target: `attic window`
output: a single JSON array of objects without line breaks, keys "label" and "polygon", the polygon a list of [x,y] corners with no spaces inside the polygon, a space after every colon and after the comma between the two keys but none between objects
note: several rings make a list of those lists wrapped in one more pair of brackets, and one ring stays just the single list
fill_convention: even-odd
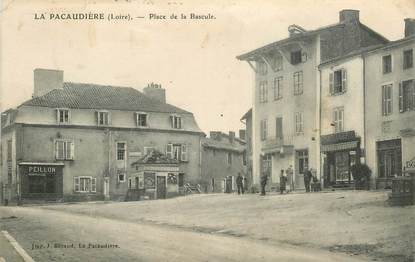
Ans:
[{"label": "attic window", "polygon": [[99,111],[95,112],[97,113],[97,124],[100,126],[105,126],[109,125],[109,112],[107,111]]},{"label": "attic window", "polygon": [[171,124],[172,128],[177,129],[181,129],[182,127],[182,120],[181,116],[176,115],[172,115],[170,116],[171,122]]},{"label": "attic window", "polygon": [[69,109],[56,109],[57,115],[57,123],[60,124],[69,124],[70,120],[70,113]]},{"label": "attic window", "polygon": [[146,113],[138,112],[136,114],[136,125],[139,127],[147,127],[148,125],[148,115]]}]

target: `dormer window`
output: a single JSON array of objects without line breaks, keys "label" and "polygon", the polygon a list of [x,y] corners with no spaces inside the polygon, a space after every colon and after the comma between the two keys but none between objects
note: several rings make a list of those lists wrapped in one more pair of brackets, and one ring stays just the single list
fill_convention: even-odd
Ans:
[{"label": "dormer window", "polygon": [[145,113],[141,112],[137,112],[136,115],[136,123],[137,127],[147,127],[148,125],[148,115]]},{"label": "dormer window", "polygon": [[172,115],[170,116],[171,122],[171,124],[172,128],[177,129],[181,129],[182,127],[182,120],[181,116],[176,115]]},{"label": "dormer window", "polygon": [[98,111],[96,112],[97,118],[97,124],[100,126],[105,126],[109,125],[109,112],[107,111]]},{"label": "dormer window", "polygon": [[70,120],[70,113],[69,109],[56,109],[57,115],[57,123],[60,124],[69,124]]}]

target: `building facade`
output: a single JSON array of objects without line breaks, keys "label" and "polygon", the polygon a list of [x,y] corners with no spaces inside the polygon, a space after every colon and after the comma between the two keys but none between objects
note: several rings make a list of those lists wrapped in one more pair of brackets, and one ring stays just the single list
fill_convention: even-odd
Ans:
[{"label": "building facade", "polygon": [[144,94],[132,88],[63,82],[63,71],[40,69],[35,69],[34,74],[34,97],[15,108],[2,113],[2,200],[15,201],[48,200],[61,201],[104,199],[124,199],[130,186],[129,178],[134,177],[134,183],[140,171],[133,164],[154,149],[164,153],[168,157],[177,161],[175,173],[184,182],[197,183],[201,180],[200,161],[200,141],[204,135],[198,126],[192,113],[166,103],[165,90],[158,85],[152,84],[144,89]]},{"label": "building facade", "polygon": [[229,134],[225,134],[221,132],[212,131],[209,138],[202,138],[201,146],[202,166],[202,190],[206,192],[225,192],[229,193],[236,190],[236,177],[240,174],[248,180],[246,166],[246,141],[236,137],[234,132],[229,132]]},{"label": "building facade", "polygon": [[280,171],[292,168],[294,172],[291,183],[296,188],[303,188],[303,173],[306,168],[313,168],[318,176],[321,172],[320,137],[320,95],[322,82],[318,66],[323,63],[337,57],[343,56],[365,47],[385,43],[389,41],[361,23],[359,19],[359,10],[341,10],[338,23],[314,30],[308,31],[297,25],[292,25],[288,28],[290,37],[270,44],[239,56],[237,58],[248,62],[255,73],[255,85],[253,89],[253,107],[252,111],[253,133],[253,177],[254,183],[258,184],[261,175],[268,175],[271,179],[271,183],[278,183]]},{"label": "building facade", "polygon": [[253,184],[253,145],[252,134],[253,130],[252,123],[252,108],[246,112],[241,119],[241,121],[245,126],[245,132],[246,150],[246,175],[248,182],[249,187],[250,191]]},{"label": "building facade", "polygon": [[414,168],[415,148],[415,73],[413,54],[415,49],[415,19],[405,19],[405,38],[392,42],[365,54],[365,74],[366,98],[365,117],[367,137],[366,147],[368,165],[372,169],[374,176],[372,182],[375,187],[381,189],[391,187],[391,179],[395,176],[400,176],[405,170]]}]

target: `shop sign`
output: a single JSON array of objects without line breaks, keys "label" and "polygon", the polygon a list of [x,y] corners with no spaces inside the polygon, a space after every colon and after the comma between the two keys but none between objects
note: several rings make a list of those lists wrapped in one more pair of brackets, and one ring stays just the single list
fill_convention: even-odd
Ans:
[{"label": "shop sign", "polygon": [[31,174],[46,174],[44,173],[51,174],[56,174],[56,167],[40,166],[29,166],[28,169],[28,173]]}]

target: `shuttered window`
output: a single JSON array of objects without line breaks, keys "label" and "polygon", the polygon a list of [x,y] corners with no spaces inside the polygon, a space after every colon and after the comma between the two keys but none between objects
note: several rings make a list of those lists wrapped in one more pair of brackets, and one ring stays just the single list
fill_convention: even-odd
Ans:
[{"label": "shuttered window", "polygon": [[303,112],[296,112],[294,115],[295,131],[296,135],[300,135],[303,134],[304,130],[303,116]]},{"label": "shuttered window", "polygon": [[283,76],[274,78],[274,100],[277,100],[282,98],[283,84]]},{"label": "shuttered window", "polygon": [[403,53],[403,69],[413,68],[413,49],[409,49],[411,50],[405,50]]},{"label": "shuttered window", "polygon": [[85,176],[76,176],[78,177],[74,177],[74,192],[85,193],[95,193],[97,190],[97,184],[96,179],[95,177]]},{"label": "shuttered window", "polygon": [[267,139],[267,121],[268,120],[264,119],[262,121],[261,119],[260,126],[260,132],[261,140],[263,141]]},{"label": "shuttered window", "polygon": [[293,75],[294,93],[294,95],[299,95],[303,93],[303,72],[301,71],[297,72],[296,71]]},{"label": "shuttered window", "polygon": [[399,84],[399,110],[400,112],[404,112],[412,110],[415,110],[415,81],[413,80],[406,80],[408,81],[404,81]]},{"label": "shuttered window", "polygon": [[283,137],[283,121],[282,117],[277,117],[276,120],[276,138],[278,139],[282,139]]},{"label": "shuttered window", "polygon": [[55,143],[55,158],[58,160],[73,160],[74,158],[74,145],[73,141],[65,140],[56,140]]},{"label": "shuttered window", "polygon": [[388,84],[390,85],[383,85],[382,88],[382,115],[385,116],[390,115],[392,112],[392,84]]},{"label": "shuttered window", "polygon": [[335,108],[333,112],[333,121],[334,125],[335,133],[342,132],[344,131],[344,108],[342,107],[337,107],[339,108]]},{"label": "shuttered window", "polygon": [[260,103],[266,103],[268,100],[268,88],[267,81],[260,81],[259,87],[259,91]]},{"label": "shuttered window", "polygon": [[347,71],[344,69],[340,69],[342,70],[337,70],[329,74],[329,86],[330,94],[333,95],[337,95],[346,92],[347,86]]},{"label": "shuttered window", "polygon": [[392,72],[392,59],[391,55],[387,55],[382,57],[382,68],[383,74],[386,74]]}]

